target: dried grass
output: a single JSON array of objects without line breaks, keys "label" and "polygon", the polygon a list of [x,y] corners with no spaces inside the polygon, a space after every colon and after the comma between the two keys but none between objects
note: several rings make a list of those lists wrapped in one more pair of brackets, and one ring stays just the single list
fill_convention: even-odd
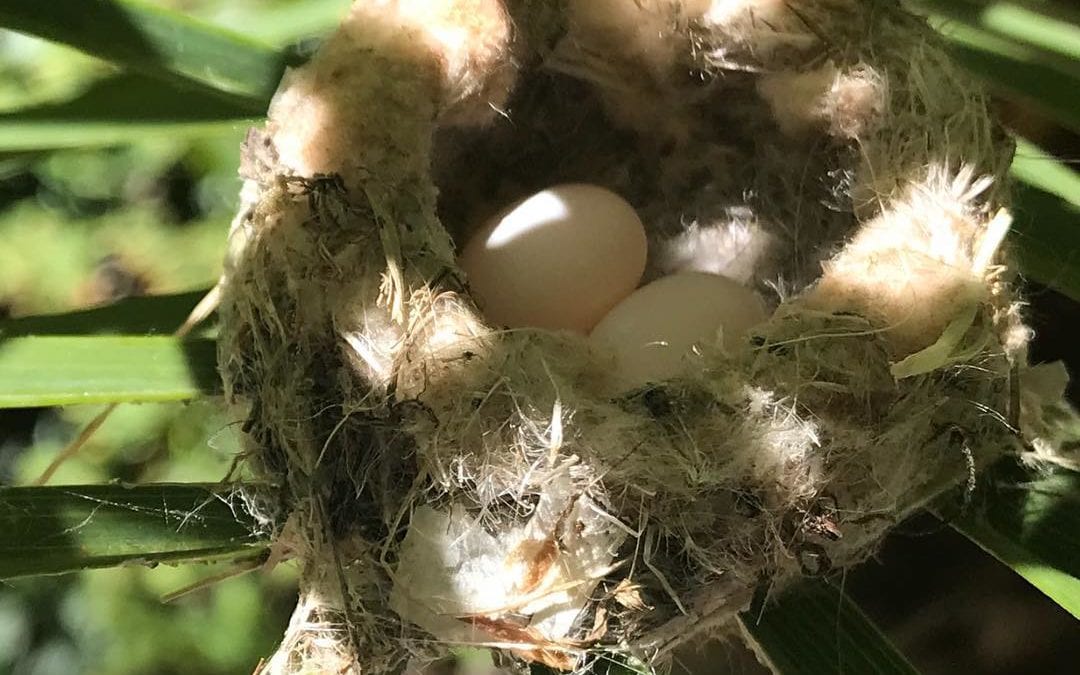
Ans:
[{"label": "dried grass", "polygon": [[[1011,446],[1010,370],[1023,365],[1024,331],[999,247],[1005,229],[1003,175],[1013,147],[989,116],[985,95],[950,63],[926,27],[891,3],[826,0],[782,2],[638,0],[632,1],[359,0],[341,29],[308,65],[290,74],[276,100],[265,132],[253,132],[245,146],[245,205],[234,223],[222,311],[221,364],[229,399],[246,413],[250,460],[256,472],[280,485],[281,513],[290,514],[290,544],[304,564],[302,598],[285,641],[265,672],[395,672],[462,642],[501,647],[522,658],[570,669],[601,652],[631,652],[650,660],[723,623],[748,603],[754,588],[854,564],[869,556],[889,527]],[[681,268],[725,273],[769,295],[775,313],[737,350],[704,344],[679,377],[622,395],[612,394],[608,362],[579,336],[485,326],[454,263],[453,248],[484,215],[538,188],[569,180],[609,186],[635,204],[650,233],[653,276]],[[448,597],[414,598],[405,579],[444,574]],[[484,577],[502,589],[503,607],[483,605]],[[545,621],[559,608],[580,614],[573,626]],[[439,524],[462,535],[446,541],[429,534]]]}]

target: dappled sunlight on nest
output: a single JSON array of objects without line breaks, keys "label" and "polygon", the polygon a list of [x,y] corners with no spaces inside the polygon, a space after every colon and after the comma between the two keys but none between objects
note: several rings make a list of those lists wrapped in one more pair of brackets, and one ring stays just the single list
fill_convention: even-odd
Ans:
[{"label": "dappled sunlight on nest", "polygon": [[[972,185],[972,167],[966,166],[953,178],[945,166],[931,166],[925,179],[913,185],[891,202],[890,208],[867,222],[838,255],[826,263],[823,276],[803,301],[807,306],[832,312],[850,312],[865,316],[888,328],[887,333],[895,361],[911,355],[938,340],[947,326],[971,309],[969,320],[974,321],[974,309],[992,302],[994,295],[1008,292],[993,283],[994,272],[990,268],[1012,220],[1005,212],[986,213],[987,206],[978,202],[979,195],[991,185],[988,177]],[[998,304],[1009,304],[1008,296],[997,299]]]},{"label": "dappled sunlight on nest", "polygon": [[[265,131],[253,131],[244,146],[244,206],[234,223],[221,316],[220,360],[229,400],[245,411],[251,468],[281,487],[279,527],[304,566],[301,604],[268,673],[394,672],[465,643],[503,649],[514,657],[571,670],[612,651],[660,661],[681,643],[724,626],[764,582],[775,588],[865,560],[893,524],[1019,443],[1009,407],[1009,371],[1023,367],[1025,339],[1000,244],[1009,224],[1000,179],[1013,148],[988,116],[985,96],[950,65],[924,26],[895,7],[835,0],[802,3],[797,15],[783,2],[627,1],[404,0],[356,3],[342,29],[282,84]],[[770,297],[772,316],[742,341],[700,343],[676,377],[620,393],[610,357],[576,334],[487,326],[470,299],[452,248],[485,213],[545,185],[586,180],[625,196],[646,223],[653,275],[678,267],[726,274]]]}]

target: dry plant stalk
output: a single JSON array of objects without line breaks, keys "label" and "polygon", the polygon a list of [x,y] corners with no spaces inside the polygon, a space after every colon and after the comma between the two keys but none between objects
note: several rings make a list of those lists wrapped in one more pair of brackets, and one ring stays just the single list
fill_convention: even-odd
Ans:
[{"label": "dry plant stalk", "polygon": [[[247,460],[254,472],[280,486],[276,528],[302,566],[301,599],[285,639],[264,672],[398,672],[464,644],[492,646],[521,659],[572,671],[611,651],[656,661],[683,642],[723,627],[763,582],[780,588],[800,576],[854,564],[869,556],[890,526],[1017,444],[1008,388],[1011,369],[1024,367],[1026,337],[1000,247],[1008,225],[1003,178],[1012,144],[988,114],[986,96],[950,63],[926,26],[889,1],[827,0],[359,0],[309,63],[289,73],[272,105],[266,129],[252,131],[245,145],[243,208],[233,224],[221,309],[220,361],[229,400],[246,416]],[[455,260],[454,243],[499,206],[547,185],[570,180],[601,184],[631,200],[649,229],[652,277],[679,268],[723,273],[770,295],[775,312],[738,350],[704,344],[681,376],[626,394],[613,394],[607,361],[575,335],[488,326],[477,312]]]}]

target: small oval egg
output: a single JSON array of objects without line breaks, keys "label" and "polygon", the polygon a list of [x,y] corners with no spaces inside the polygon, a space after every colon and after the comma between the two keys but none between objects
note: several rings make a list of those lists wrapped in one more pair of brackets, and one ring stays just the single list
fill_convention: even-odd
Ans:
[{"label": "small oval egg", "polygon": [[720,334],[726,348],[734,348],[749,329],[767,318],[764,303],[754,291],[722,276],[697,272],[684,272],[661,278],[639,289],[620,303],[600,321],[590,335],[590,340],[596,348],[614,354],[616,362],[615,383],[622,392],[676,376],[685,365],[685,359],[697,344],[713,342]]},{"label": "small oval egg", "polygon": [[644,228],[633,207],[618,195],[604,188],[586,184],[563,184],[546,189],[520,201],[497,215],[469,241],[459,259],[472,291],[488,321],[497,325],[572,330],[587,333],[604,315],[638,286],[646,264],[647,245]]}]

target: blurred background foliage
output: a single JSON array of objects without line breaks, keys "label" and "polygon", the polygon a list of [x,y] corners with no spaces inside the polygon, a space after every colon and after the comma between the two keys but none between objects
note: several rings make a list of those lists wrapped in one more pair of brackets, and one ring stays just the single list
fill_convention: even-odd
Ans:
[{"label": "blurred background foliage", "polygon": [[[219,121],[169,133],[101,129],[95,137],[65,138],[61,127],[48,150],[25,148],[0,152],[0,317],[50,313],[97,305],[134,295],[171,293],[211,287],[220,272],[225,233],[236,204],[238,149],[247,125]],[[280,636],[295,598],[295,570],[285,564],[270,572],[238,576],[163,604],[160,597],[227,570],[196,566],[96,570],[72,576],[20,580],[0,586],[0,674],[37,675],[92,673],[103,675],[249,673]],[[80,454],[61,468],[53,483],[215,481],[224,476],[239,444],[236,423],[211,399],[189,404],[122,405]],[[124,96],[124,83],[114,67],[72,49],[0,30],[0,136],[18,141],[21,130],[5,128],[4,113],[91,96]],[[158,3],[301,53],[339,16],[349,0],[154,0]],[[97,410],[94,406],[36,411],[0,411],[0,484],[29,484]],[[1080,143],[1069,120],[1031,100],[1030,93],[996,85],[1007,122],[1038,145],[1025,146],[1021,155],[1038,169],[1044,147],[1073,164],[1080,156]],[[1076,357],[1080,350],[1053,346],[1075,334],[1059,327],[1076,305],[1040,286],[1032,286],[1036,319],[1043,313],[1047,341],[1037,346],[1044,358]],[[924,563],[953,573],[953,582],[971,576],[972,552],[963,550],[954,537],[943,543],[924,539],[920,546],[937,549],[939,560]],[[1052,641],[1033,640],[1045,651],[1079,633],[1051,620],[1020,613]],[[963,8],[995,3],[926,3],[939,12],[942,30],[963,26]],[[894,620],[893,637],[911,644],[938,630],[923,617],[922,624]],[[1064,34],[1063,72],[1080,74],[1080,33]],[[1040,672],[1054,661],[1029,660],[1013,667],[978,666],[972,672]],[[926,672],[949,672],[948,649],[939,645],[937,663],[931,655],[919,662]],[[1030,25],[1007,16],[994,18],[1005,36]],[[873,570],[853,580],[853,588],[875,588]],[[1075,2],[1034,2],[1073,13]],[[921,553],[894,554],[889,546],[886,553],[914,565]],[[1067,247],[1052,253],[1069,261],[1077,251]],[[755,669],[731,656],[733,669]],[[875,618],[890,623],[887,609]],[[1080,105],[1080,91],[1067,94]],[[183,93],[168,105],[183,105]]]},{"label": "blurred background foliage", "polygon": [[[96,305],[134,295],[167,293],[211,287],[220,272],[225,234],[238,199],[237,153],[247,125],[232,122],[192,134],[143,133],[136,141],[116,143],[106,135],[93,147],[0,153],[0,317],[50,313]],[[285,564],[269,574],[239,576],[163,604],[161,597],[224,570],[208,565],[135,567],[8,582],[0,590],[0,673],[15,675],[56,675],[78,673],[117,675],[245,673],[274,648],[295,601],[295,569]],[[220,481],[238,447],[237,428],[215,401],[121,406],[78,457],[63,466],[53,483]],[[71,48],[0,30],[0,113],[65,101],[109,82],[117,69]],[[321,33],[347,4],[346,0],[158,0],[161,4],[284,46]],[[78,406],[64,409],[0,413],[0,484],[31,483],[98,408]]]}]

